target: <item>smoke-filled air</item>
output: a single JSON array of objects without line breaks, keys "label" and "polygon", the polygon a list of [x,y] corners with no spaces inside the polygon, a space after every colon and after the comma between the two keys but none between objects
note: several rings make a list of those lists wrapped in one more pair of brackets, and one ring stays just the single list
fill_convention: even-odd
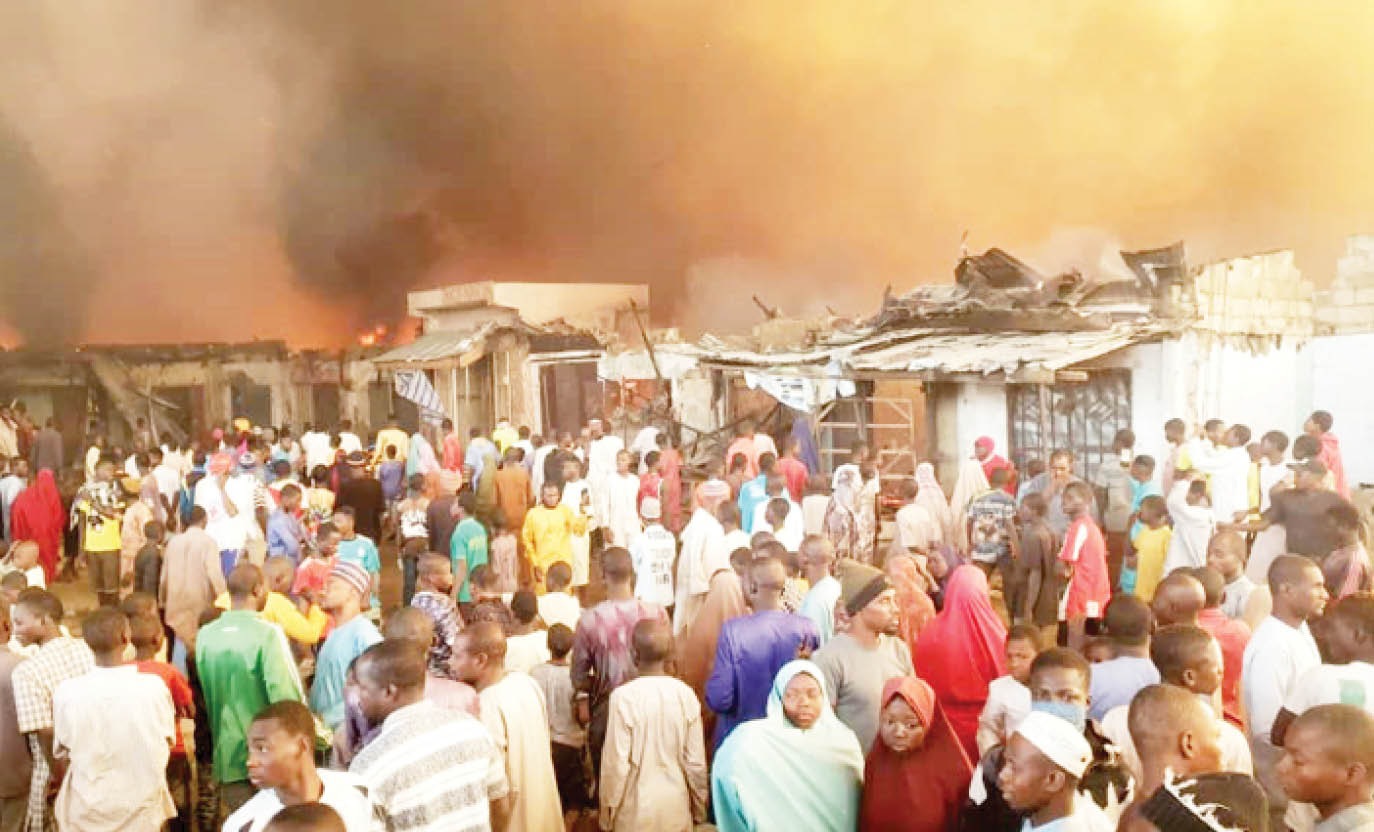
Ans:
[{"label": "smoke-filled air", "polygon": [[1326,282],[1345,234],[1374,230],[1374,5],[1362,0],[1308,4],[1269,0],[869,2],[770,0],[460,2],[456,0],[135,0],[117,3],[78,0],[0,4],[0,311],[12,342],[39,343],[284,338],[300,346],[349,343],[358,327],[401,315],[406,288],[475,279],[649,282],[656,324],[729,331],[758,318],[749,293],[790,313],[874,310],[883,287],[948,280],[966,231],[971,250],[1000,245],[1050,270],[1079,255],[1096,264],[1103,246],[1146,247],[1186,239],[1193,260],[1294,246],[1307,276]]}]

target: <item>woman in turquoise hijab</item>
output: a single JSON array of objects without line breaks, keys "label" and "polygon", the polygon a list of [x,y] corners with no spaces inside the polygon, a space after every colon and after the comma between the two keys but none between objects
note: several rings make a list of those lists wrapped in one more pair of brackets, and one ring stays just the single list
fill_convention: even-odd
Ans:
[{"label": "woman in turquoise hijab", "polygon": [[864,767],[864,755],[853,732],[835,717],[825,692],[822,671],[810,661],[796,660],[783,666],[774,679],[764,718],[743,723],[733,730],[715,755],[712,776],[712,794],[717,826],[723,832],[797,832],[804,829],[819,832],[852,832],[857,828]]}]

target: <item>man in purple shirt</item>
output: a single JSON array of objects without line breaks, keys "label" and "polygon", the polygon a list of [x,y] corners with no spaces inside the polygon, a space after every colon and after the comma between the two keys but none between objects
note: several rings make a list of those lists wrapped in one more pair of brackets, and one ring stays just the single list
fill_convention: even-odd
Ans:
[{"label": "man in purple shirt", "polygon": [[755,559],[749,568],[748,591],[753,614],[726,621],[720,633],[713,670],[705,689],[706,705],[719,715],[713,743],[717,748],[734,727],[742,722],[765,716],[767,699],[776,673],[786,663],[797,658],[800,650],[812,651],[818,647],[819,641],[815,624],[807,617],[786,612],[782,609],[782,599],[787,577],[785,566],[777,557]]},{"label": "man in purple shirt", "polygon": [[593,764],[599,779],[601,756],[608,724],[610,695],[615,688],[634,677],[636,668],[631,651],[633,629],[640,620],[654,618],[668,622],[667,613],[660,605],[638,601],[634,595],[634,573],[630,554],[624,547],[615,546],[606,549],[601,556],[607,595],[606,600],[583,612],[575,632],[570,671],[579,721],[587,725]]}]

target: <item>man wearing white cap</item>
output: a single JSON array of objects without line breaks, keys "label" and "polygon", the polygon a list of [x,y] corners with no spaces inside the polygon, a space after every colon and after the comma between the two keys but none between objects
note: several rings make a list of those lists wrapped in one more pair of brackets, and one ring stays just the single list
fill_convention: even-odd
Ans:
[{"label": "man wearing white cap", "polygon": [[1113,829],[1112,825],[1090,801],[1078,799],[1077,785],[1093,758],[1092,748],[1079,730],[1065,720],[1042,711],[1033,711],[1020,723],[1005,749],[998,784],[1004,799],[1013,809],[1026,815],[1022,832],[1098,832]]},{"label": "man wearing white cap", "polygon": [[665,609],[673,605],[674,595],[672,567],[676,551],[676,541],[674,535],[661,524],[661,500],[647,496],[640,504],[639,512],[643,523],[643,531],[628,546],[636,576],[635,597],[642,601],[662,605]]}]

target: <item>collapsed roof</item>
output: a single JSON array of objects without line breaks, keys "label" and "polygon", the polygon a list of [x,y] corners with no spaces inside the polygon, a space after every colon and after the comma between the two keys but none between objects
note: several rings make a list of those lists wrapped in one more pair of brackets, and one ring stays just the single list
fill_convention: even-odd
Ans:
[{"label": "collapsed roof", "polygon": [[[1181,242],[1165,249],[1121,254],[1132,272],[1123,278],[1089,278],[1074,270],[1048,277],[1000,248],[960,259],[953,284],[919,286],[899,297],[887,290],[877,313],[864,321],[833,317],[818,321],[768,320],[756,327],[752,337],[705,335],[694,344],[674,341],[653,346],[663,377],[674,377],[696,366],[731,368],[773,376],[833,378],[897,375],[932,380],[967,376],[999,376],[1009,382],[1052,382],[1056,372],[1135,343],[1160,336],[1178,325],[1165,314],[1170,287],[1186,273]],[[633,350],[606,356],[600,367],[603,378],[654,378],[644,350]]]}]

